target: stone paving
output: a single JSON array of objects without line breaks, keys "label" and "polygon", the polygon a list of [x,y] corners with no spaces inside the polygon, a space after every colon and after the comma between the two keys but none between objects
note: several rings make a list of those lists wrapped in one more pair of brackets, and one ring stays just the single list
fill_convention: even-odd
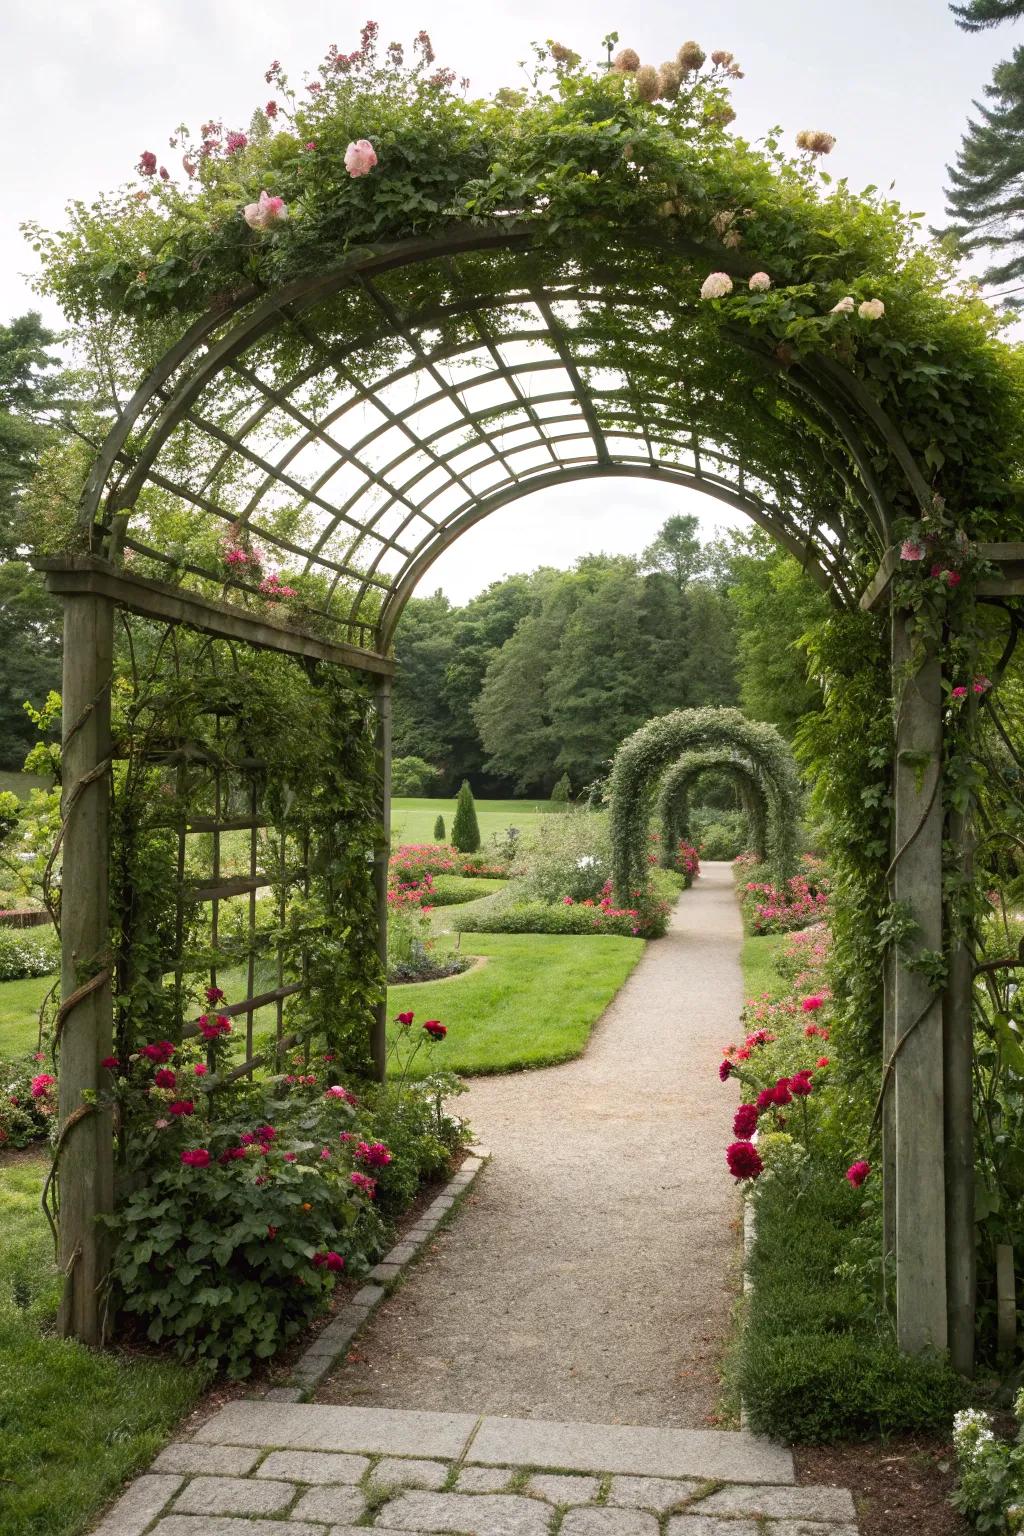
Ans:
[{"label": "stone paving", "polygon": [[95,1536],[367,1536],[368,1530],[419,1536],[858,1536],[850,1492],[834,1487],[796,1487],[790,1452],[746,1433],[588,1424],[312,1404],[239,1401],[225,1406],[189,1440],[167,1446],[148,1474],[138,1479],[100,1525]]}]

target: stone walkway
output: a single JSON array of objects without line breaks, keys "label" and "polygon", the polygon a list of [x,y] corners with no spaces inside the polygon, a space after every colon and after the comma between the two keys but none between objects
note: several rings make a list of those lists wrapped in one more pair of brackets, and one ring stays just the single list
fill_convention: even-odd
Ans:
[{"label": "stone walkway", "polygon": [[459,1106],[493,1156],[458,1217],[359,1337],[358,1357],[317,1390],[318,1401],[658,1426],[706,1426],[719,1403],[718,1366],[736,1290],[738,1198],[724,1161],[737,1095],[717,1077],[722,1047],[735,1035],[742,994],[739,954],[741,928],[729,864],[712,864],[677,905],[668,936],[652,945],[601,1021],[583,1059],[552,1069],[475,1080]]},{"label": "stone walkway", "polygon": [[790,1453],[742,1433],[549,1423],[527,1419],[300,1404],[234,1402],[205,1424],[193,1440],[168,1446],[149,1474],[137,1480],[99,1529],[101,1536],[313,1536],[366,1536],[366,1530],[436,1536],[670,1536],[858,1536],[853,1503],[845,1489],[794,1486]]},{"label": "stone walkway", "polygon": [[[717,1365],[736,1289],[738,1202],[723,1160],[736,1095],[716,1075],[721,1048],[735,1033],[741,998],[739,920],[728,866],[712,864],[676,909],[669,935],[650,949],[599,1025],[584,1058],[561,1068],[475,1082],[468,1100],[469,1118],[492,1153],[456,1217],[358,1334],[347,1364],[326,1379],[318,1402],[232,1401],[190,1439],[169,1445],[107,1515],[94,1536],[367,1536],[367,1530],[410,1536],[858,1536],[854,1505],[846,1489],[795,1487],[791,1453],[747,1434],[706,1428],[718,1399]],[[357,1327],[381,1293],[371,1285]]]}]

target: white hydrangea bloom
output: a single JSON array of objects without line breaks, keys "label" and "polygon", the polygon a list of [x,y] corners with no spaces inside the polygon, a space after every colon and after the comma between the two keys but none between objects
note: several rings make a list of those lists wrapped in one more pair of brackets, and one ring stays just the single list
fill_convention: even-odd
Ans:
[{"label": "white hydrangea bloom", "polygon": [[701,286],[700,295],[702,299],[714,299],[724,297],[733,292],[733,283],[728,274],[720,272],[710,273]]}]

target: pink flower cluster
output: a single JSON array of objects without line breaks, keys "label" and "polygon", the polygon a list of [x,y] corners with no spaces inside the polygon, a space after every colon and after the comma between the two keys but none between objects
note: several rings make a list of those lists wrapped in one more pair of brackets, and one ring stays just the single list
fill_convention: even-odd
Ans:
[{"label": "pink flower cluster", "polygon": [[393,1161],[393,1155],[385,1144],[381,1142],[369,1143],[361,1141],[357,1143],[355,1154],[356,1159],[368,1166],[380,1168],[385,1167]]},{"label": "pink flower cluster", "polygon": [[297,590],[289,585],[282,583],[279,573],[274,572],[260,581],[259,586],[260,593],[273,600],[289,599],[298,596]]},{"label": "pink flower cluster", "polygon": [[755,934],[778,932],[807,923],[826,914],[829,906],[829,892],[812,885],[805,875],[792,876],[782,887],[770,882],[747,882],[744,888],[745,899],[749,906],[751,925]]}]

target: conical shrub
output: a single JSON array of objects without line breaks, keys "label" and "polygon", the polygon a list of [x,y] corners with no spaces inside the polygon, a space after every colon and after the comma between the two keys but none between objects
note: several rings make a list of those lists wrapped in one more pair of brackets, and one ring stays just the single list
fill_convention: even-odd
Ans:
[{"label": "conical shrub", "polygon": [[481,840],[474,798],[468,781],[464,780],[460,788],[456,801],[456,809],[452,827],[452,843],[457,850],[464,853],[474,853],[480,848]]}]

